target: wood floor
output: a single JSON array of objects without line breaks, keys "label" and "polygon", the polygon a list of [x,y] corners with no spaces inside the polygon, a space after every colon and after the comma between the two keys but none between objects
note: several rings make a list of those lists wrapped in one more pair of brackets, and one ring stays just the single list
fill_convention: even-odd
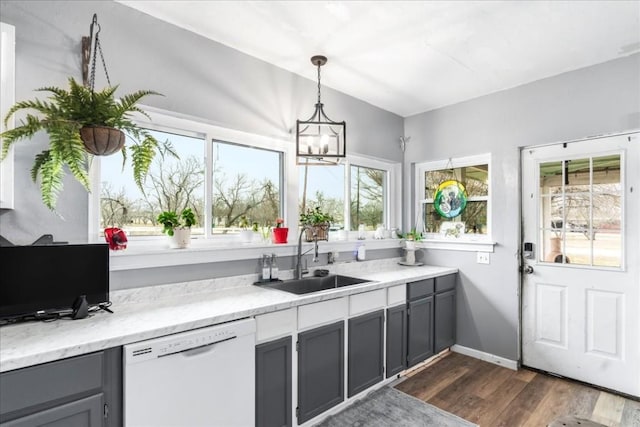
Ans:
[{"label": "wood floor", "polygon": [[413,396],[483,427],[494,427],[545,426],[560,416],[575,416],[609,426],[640,427],[640,402],[628,399],[575,382],[524,369],[516,371],[456,353],[450,352],[432,364],[421,370],[413,373],[405,380],[394,387]]}]

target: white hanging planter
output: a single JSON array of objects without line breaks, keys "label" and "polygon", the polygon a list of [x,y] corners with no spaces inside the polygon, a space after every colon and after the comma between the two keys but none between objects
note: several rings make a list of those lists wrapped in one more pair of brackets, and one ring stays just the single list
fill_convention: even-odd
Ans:
[{"label": "white hanging planter", "polygon": [[173,249],[182,249],[186,248],[190,245],[191,235],[191,227],[178,227],[174,229],[174,235],[169,237],[169,247]]}]

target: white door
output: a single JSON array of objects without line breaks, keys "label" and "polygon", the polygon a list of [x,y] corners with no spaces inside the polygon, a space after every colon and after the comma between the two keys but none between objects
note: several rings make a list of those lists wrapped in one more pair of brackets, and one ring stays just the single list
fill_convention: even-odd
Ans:
[{"label": "white door", "polygon": [[640,396],[640,201],[640,134],[635,133],[539,147],[522,149],[522,210],[523,232],[522,317],[522,359],[524,365],[635,396]]}]

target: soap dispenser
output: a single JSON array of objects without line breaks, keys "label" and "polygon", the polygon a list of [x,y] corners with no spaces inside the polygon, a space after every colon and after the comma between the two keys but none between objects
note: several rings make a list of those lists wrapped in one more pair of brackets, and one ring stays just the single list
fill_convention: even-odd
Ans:
[{"label": "soap dispenser", "polygon": [[271,263],[270,280],[274,281],[279,279],[278,278],[279,273],[278,268],[277,261],[277,257],[275,253],[272,253],[271,258]]},{"label": "soap dispenser", "polygon": [[269,263],[269,258],[268,254],[263,254],[262,273],[262,282],[266,282],[270,281],[271,271]]}]

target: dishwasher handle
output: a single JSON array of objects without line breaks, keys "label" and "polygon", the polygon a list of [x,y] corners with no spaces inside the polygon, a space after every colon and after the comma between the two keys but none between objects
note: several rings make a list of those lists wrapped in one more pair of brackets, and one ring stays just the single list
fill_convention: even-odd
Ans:
[{"label": "dishwasher handle", "polygon": [[237,338],[237,336],[233,336],[217,341],[197,346],[179,350],[172,352],[161,354],[156,357],[160,358],[180,354],[187,356],[195,356],[207,352],[217,344],[223,343]]}]

